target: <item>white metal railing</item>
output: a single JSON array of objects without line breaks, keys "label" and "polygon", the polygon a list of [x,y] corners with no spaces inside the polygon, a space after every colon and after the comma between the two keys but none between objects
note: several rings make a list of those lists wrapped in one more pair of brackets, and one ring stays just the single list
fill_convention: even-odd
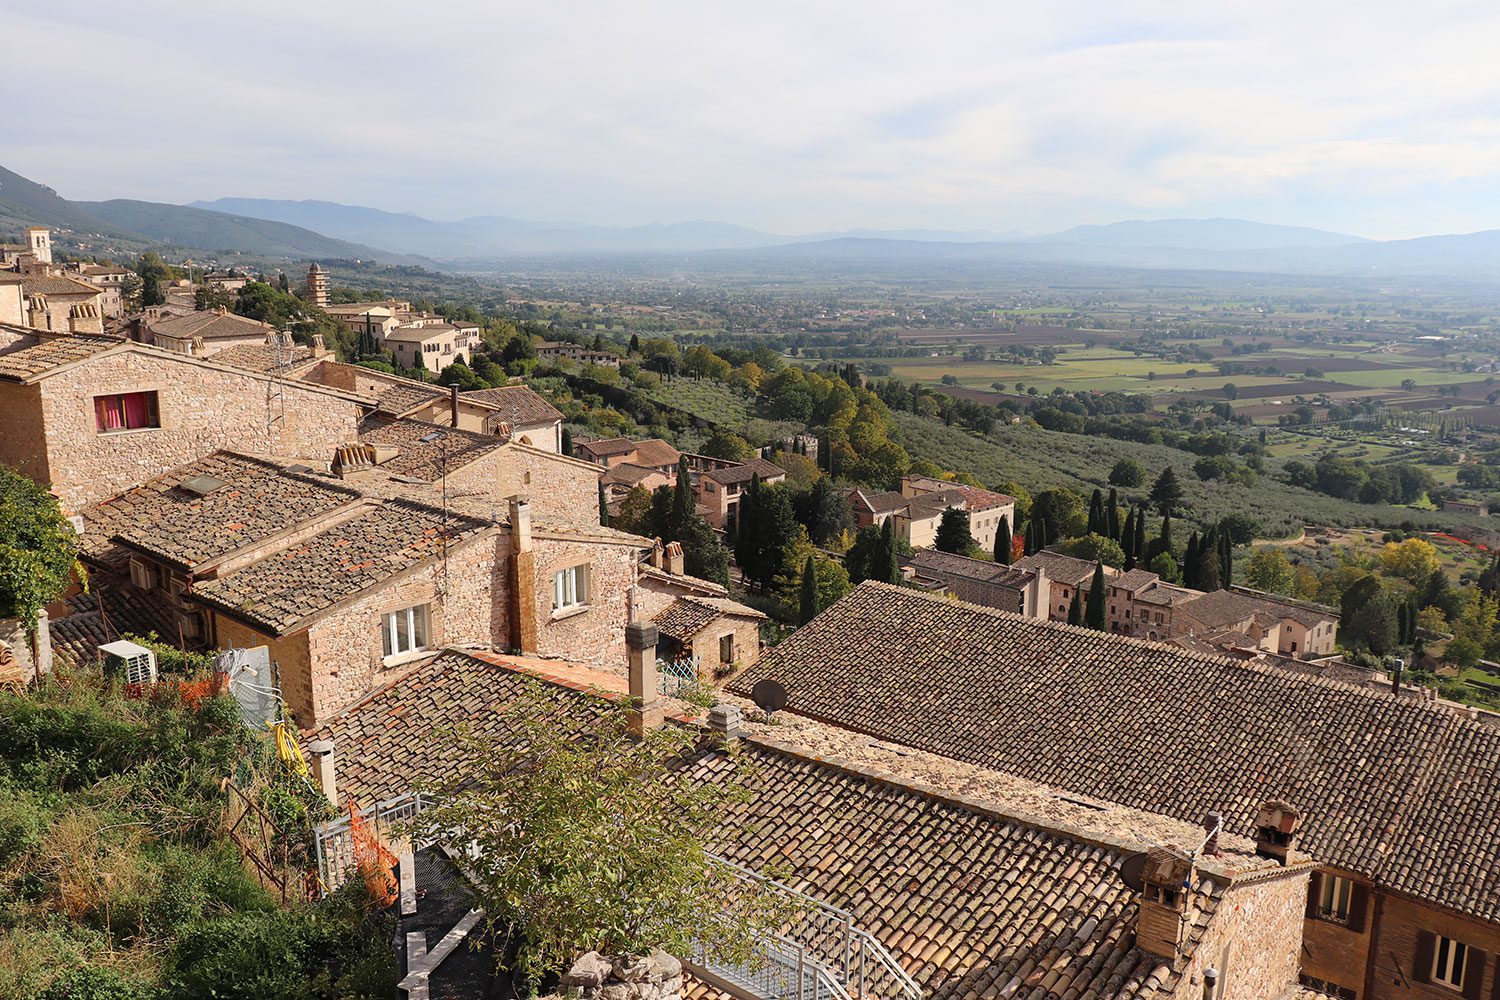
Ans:
[{"label": "white metal railing", "polygon": [[[738,881],[787,902],[790,915],[779,933],[764,940],[758,954],[745,966],[713,961],[701,943],[693,960],[703,968],[766,1000],[922,1000],[922,989],[880,941],[854,923],[852,914],[725,858],[709,855],[712,863],[723,868]],[[314,833],[322,890],[329,893],[344,882],[356,864],[348,814],[322,824]],[[409,792],[358,811],[378,835],[409,821],[436,802],[432,797]]]}]

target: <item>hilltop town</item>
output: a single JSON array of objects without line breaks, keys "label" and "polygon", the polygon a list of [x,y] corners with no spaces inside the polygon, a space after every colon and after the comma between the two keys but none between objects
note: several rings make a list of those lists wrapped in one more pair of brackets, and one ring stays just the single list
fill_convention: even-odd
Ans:
[{"label": "hilltop town", "polygon": [[[540,318],[520,299],[500,310],[345,284],[321,261],[269,271],[205,269],[147,254],[125,265],[54,253],[50,230],[36,225],[0,248],[0,660],[3,707],[0,884],[17,899],[0,925],[0,953],[46,955],[7,985],[28,998],[94,981],[133,997],[174,997],[244,978],[286,934],[281,984],[315,980],[348,996],[489,997],[519,960],[466,885],[499,878],[449,810],[512,753],[544,782],[536,741],[598,763],[602,797],[615,744],[591,727],[618,709],[624,746],[678,739],[641,783],[707,802],[686,859],[664,856],[670,822],[650,826],[663,870],[711,858],[726,898],[780,901],[747,954],[718,954],[707,940],[636,963],[584,955],[557,987],[608,999],[828,1000],[1025,997],[1215,1000],[1485,1000],[1500,995],[1500,720],[1490,683],[1499,575],[1480,491],[1446,493],[1417,465],[1322,454],[1242,503],[1273,457],[1265,429],[1201,407],[1162,413],[1147,451],[1119,393],[1046,392],[1040,406],[945,391],[863,355],[820,356],[782,342]],[[1030,474],[1074,462],[1070,438],[1120,444],[1101,471]],[[1012,457],[994,444],[1004,432],[1054,444]],[[1352,519],[1381,506],[1388,522],[1316,521],[1302,509]]]}]

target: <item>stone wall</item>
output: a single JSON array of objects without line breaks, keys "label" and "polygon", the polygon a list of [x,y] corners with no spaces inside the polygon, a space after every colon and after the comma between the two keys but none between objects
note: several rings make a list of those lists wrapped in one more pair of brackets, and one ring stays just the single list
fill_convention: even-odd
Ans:
[{"label": "stone wall", "polygon": [[1173,993],[1180,1000],[1202,1000],[1204,971],[1212,967],[1219,973],[1219,1000],[1262,1000],[1283,995],[1297,981],[1310,867],[1291,869],[1230,886],[1224,893],[1213,919]]},{"label": "stone wall", "polygon": [[[46,431],[42,415],[41,390],[39,386],[0,382],[0,413],[5,416],[0,422],[0,463],[17,470],[44,485],[50,483],[50,470],[46,439]],[[0,284],[0,291],[7,287]]]},{"label": "stone wall", "polygon": [[[628,663],[623,633],[629,618],[630,591],[634,581],[637,550],[632,546],[537,536],[535,540],[536,564],[535,599],[537,603],[538,653],[561,657],[624,675]],[[588,606],[555,614],[552,605],[552,576],[568,566],[588,564]]]},{"label": "stone wall", "polygon": [[679,1000],[683,985],[683,966],[678,959],[657,949],[645,956],[622,956],[611,959],[592,951],[581,956],[561,979],[560,985],[577,991],[582,1000]]},{"label": "stone wall", "polygon": [[[133,485],[223,448],[297,459],[325,458],[339,442],[353,439],[359,415],[357,403],[285,382],[285,420],[273,424],[267,421],[267,380],[251,375],[140,351],[102,357],[41,381],[42,418],[46,435],[50,485],[69,510],[115,495]],[[99,395],[150,390],[157,392],[161,427],[107,434],[97,432],[93,398]]]},{"label": "stone wall", "polygon": [[598,466],[536,447],[512,443],[500,450],[503,458],[499,467],[497,489],[502,496],[527,495],[531,499],[534,515],[539,522],[599,526],[598,485],[602,471]]},{"label": "stone wall", "polygon": [[[699,676],[708,683],[721,679],[729,673],[756,663],[760,655],[759,620],[726,615],[713,622],[695,637],[692,643],[691,654],[699,659]],[[720,659],[720,638],[731,633],[735,636],[735,655],[733,661],[725,662]]]}]

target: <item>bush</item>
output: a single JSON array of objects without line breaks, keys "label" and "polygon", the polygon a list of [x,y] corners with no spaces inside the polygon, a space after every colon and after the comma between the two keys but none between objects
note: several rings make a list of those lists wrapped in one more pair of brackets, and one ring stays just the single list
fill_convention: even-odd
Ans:
[{"label": "bush", "polygon": [[84,966],[64,973],[53,981],[46,989],[36,995],[36,1000],[152,1000],[156,991],[140,980],[108,967]]}]

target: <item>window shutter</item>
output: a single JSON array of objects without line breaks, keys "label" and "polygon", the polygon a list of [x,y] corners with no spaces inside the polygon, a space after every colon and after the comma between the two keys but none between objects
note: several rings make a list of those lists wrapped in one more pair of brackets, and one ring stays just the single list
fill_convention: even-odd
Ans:
[{"label": "window shutter", "polygon": [[1352,883],[1350,898],[1347,926],[1351,931],[1363,932],[1366,920],[1370,895],[1370,887],[1357,881]]},{"label": "window shutter", "polygon": [[1305,918],[1310,919],[1317,918],[1323,875],[1319,872],[1314,871],[1310,876],[1305,911]]},{"label": "window shutter", "polygon": [[1464,988],[1463,992],[1466,1000],[1479,1000],[1482,988],[1487,957],[1485,952],[1471,946],[1467,950],[1466,964],[1464,972]]},{"label": "window shutter", "polygon": [[1417,938],[1417,945],[1413,971],[1413,977],[1417,982],[1428,983],[1432,982],[1432,973],[1436,944],[1436,937],[1434,933],[1427,931],[1419,931]]}]

